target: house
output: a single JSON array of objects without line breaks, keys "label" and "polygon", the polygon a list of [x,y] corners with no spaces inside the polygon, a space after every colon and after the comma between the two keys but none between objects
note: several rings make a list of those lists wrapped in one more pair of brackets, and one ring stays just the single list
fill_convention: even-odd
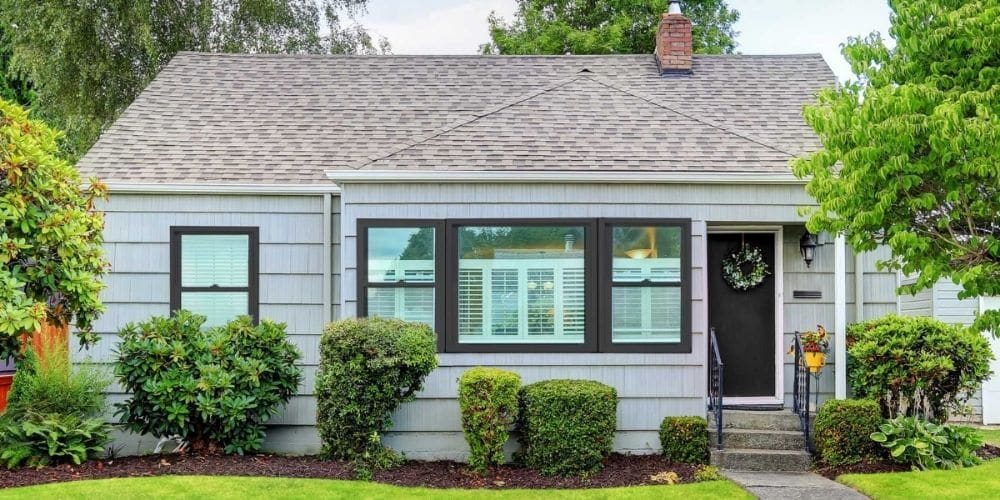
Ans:
[{"label": "house", "polygon": [[[840,336],[848,322],[896,311],[896,275],[875,269],[878,253],[854,256],[842,240],[821,235],[812,262],[805,262],[799,247],[806,232],[799,208],[814,203],[788,168],[789,159],[819,147],[800,112],[820,88],[835,85],[834,75],[819,54],[691,56],[691,23],[682,14],[664,14],[655,54],[596,56],[395,56],[359,57],[182,53],[177,55],[80,162],[80,169],[109,183],[105,243],[112,266],[103,298],[108,310],[96,325],[102,339],[89,356],[108,363],[121,326],[184,307],[206,315],[214,325],[240,313],[287,322],[290,339],[302,350],[305,383],[268,432],[268,449],[305,454],[318,451],[313,392],[321,330],[332,319],[369,315],[395,316],[431,324],[439,336],[440,364],[416,400],[401,407],[386,441],[412,458],[463,457],[467,450],[460,428],[456,379],[469,366],[488,365],[516,370],[526,383],[549,378],[586,378],[608,383],[620,394],[616,450],[642,452],[658,448],[657,428],[665,415],[706,415],[708,340],[714,327],[724,362],[726,404],[786,409],[792,398],[792,333],[822,324]],[[763,274],[744,291],[727,283],[722,264],[732,252],[754,249]],[[817,381],[821,399],[847,393],[842,349]]]},{"label": "house", "polygon": [[[1000,309],[1000,297],[981,297],[959,298],[960,286],[943,278],[931,287],[913,295],[904,294],[899,296],[899,310],[901,315],[933,317],[947,323],[957,324],[966,326],[971,325],[979,313],[989,310]],[[991,363],[992,377],[984,382],[982,387],[968,399],[968,414],[953,416],[954,420],[968,420],[976,423],[993,424],[1000,424],[1000,359],[994,359]],[[988,332],[984,334],[990,342],[994,353],[1000,353],[1000,340]],[[912,284],[915,280],[914,276],[900,276],[900,284]]]}]

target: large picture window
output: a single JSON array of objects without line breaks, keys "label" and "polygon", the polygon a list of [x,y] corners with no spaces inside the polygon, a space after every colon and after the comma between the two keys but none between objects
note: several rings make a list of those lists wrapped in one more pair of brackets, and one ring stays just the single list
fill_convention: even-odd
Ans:
[{"label": "large picture window", "polygon": [[371,222],[359,221],[359,289],[359,316],[379,316],[426,323],[440,333],[442,320],[439,282],[442,278],[439,256],[443,253],[440,247],[440,224],[433,222],[409,221],[385,221]]},{"label": "large picture window", "polygon": [[690,352],[690,223],[682,220],[529,219],[525,220],[496,220],[400,221],[359,220],[358,316],[384,316],[424,322],[435,327],[441,351],[454,352]]},{"label": "large picture window", "polygon": [[171,231],[171,311],[185,309],[207,317],[205,327],[221,326],[239,315],[250,315],[256,323],[258,319],[258,229],[254,227],[173,227]]}]

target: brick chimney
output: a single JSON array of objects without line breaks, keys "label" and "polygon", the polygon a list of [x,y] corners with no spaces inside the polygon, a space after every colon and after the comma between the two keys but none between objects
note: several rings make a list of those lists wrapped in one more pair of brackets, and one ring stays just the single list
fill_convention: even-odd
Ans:
[{"label": "brick chimney", "polygon": [[692,22],[680,12],[679,0],[672,0],[669,6],[668,12],[663,14],[658,28],[655,55],[661,75],[672,74],[689,74],[692,70]]}]

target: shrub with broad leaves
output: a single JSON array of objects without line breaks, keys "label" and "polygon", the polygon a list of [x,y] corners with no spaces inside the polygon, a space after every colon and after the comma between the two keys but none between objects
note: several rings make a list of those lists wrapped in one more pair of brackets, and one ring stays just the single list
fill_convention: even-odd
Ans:
[{"label": "shrub with broad leaves", "polygon": [[301,370],[295,363],[300,357],[298,350],[286,337],[285,325],[265,320],[256,326],[248,316],[239,317],[221,327],[202,329],[206,317],[182,310],[171,317],[155,317],[145,322],[129,324],[121,330],[115,373],[123,388],[133,394],[128,400],[116,405],[123,426],[130,431],[162,437],[180,436],[195,450],[220,450],[232,454],[242,454],[259,450],[263,444],[266,422],[280,411],[296,392],[302,377]]},{"label": "shrub with broad leaves", "polygon": [[976,430],[968,427],[942,425],[913,417],[899,417],[880,424],[878,431],[871,434],[870,438],[888,450],[889,454],[894,460],[920,470],[951,469],[973,466],[982,463],[975,453],[983,443]]}]

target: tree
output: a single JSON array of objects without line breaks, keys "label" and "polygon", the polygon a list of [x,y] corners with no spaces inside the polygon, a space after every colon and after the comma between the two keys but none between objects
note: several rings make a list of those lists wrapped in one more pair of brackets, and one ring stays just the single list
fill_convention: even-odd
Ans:
[{"label": "tree", "polygon": [[[913,293],[930,287],[941,278],[950,278],[962,287],[961,298],[1000,294],[1000,44],[1000,0],[892,0],[893,13],[890,32],[897,44],[891,50],[877,32],[863,38],[851,38],[842,49],[858,80],[820,92],[817,103],[806,107],[805,118],[821,139],[823,148],[792,163],[796,176],[809,179],[806,189],[818,201],[818,207],[810,211],[809,228],[845,234],[854,248],[868,252],[880,244],[888,245],[894,255],[881,265],[918,277],[914,284],[901,287],[901,292]],[[978,317],[975,327],[1000,333],[1000,312]]]},{"label": "tree", "polygon": [[[480,47],[483,54],[506,54],[515,55],[538,54],[631,54],[652,53],[655,48],[656,33],[662,13],[667,12],[668,0],[519,0],[514,20],[509,22],[493,13],[489,16],[491,42]],[[684,14],[693,21],[693,47],[695,53],[711,54],[734,53],[736,46],[734,24],[739,18],[739,12],[728,8],[724,0],[689,0],[684,3]]]},{"label": "tree", "polygon": [[9,44],[5,40],[4,29],[0,25],[0,99],[4,99],[21,105],[28,106],[33,102],[34,96],[29,83],[19,75],[10,67],[11,51]]},{"label": "tree", "polygon": [[105,0],[67,0],[39,2],[35,0],[0,0],[0,29],[6,30],[12,53],[12,67],[29,78],[38,94],[36,113],[68,132],[64,149],[72,158],[80,156],[92,145],[103,128],[109,125],[178,51],[272,53],[371,53],[389,50],[386,40],[375,41],[352,19],[363,10],[367,0]]},{"label": "tree", "polygon": [[88,188],[82,188],[78,174],[71,164],[57,155],[57,140],[60,134],[40,121],[31,119],[22,107],[0,99],[0,360],[18,353],[20,335],[35,333],[43,320],[56,324],[75,323],[83,346],[95,340],[90,327],[103,308],[99,295],[103,286],[99,280],[108,267],[102,251],[103,216],[93,208],[95,201],[106,194],[106,187],[93,179]]}]

